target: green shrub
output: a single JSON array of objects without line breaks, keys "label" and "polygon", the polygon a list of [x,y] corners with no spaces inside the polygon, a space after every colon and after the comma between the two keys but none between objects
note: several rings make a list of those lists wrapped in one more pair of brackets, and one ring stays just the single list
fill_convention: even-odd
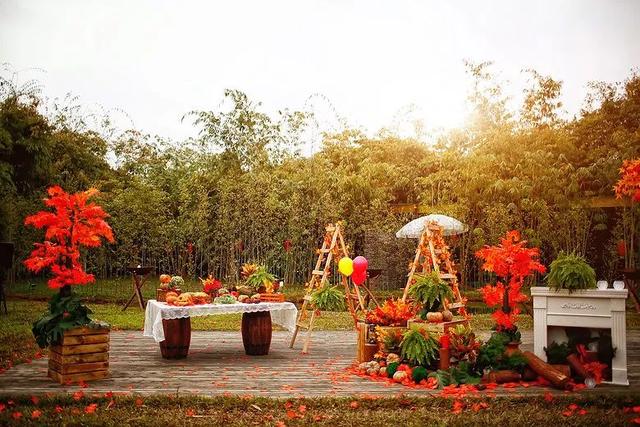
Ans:
[{"label": "green shrub", "polygon": [[553,364],[567,364],[567,356],[572,352],[567,342],[559,344],[554,341],[547,347],[543,347],[546,354],[548,363]]},{"label": "green shrub", "polygon": [[416,365],[427,366],[437,359],[439,351],[439,346],[436,340],[417,329],[410,329],[404,333],[403,339],[401,343],[401,355],[403,359],[407,359],[411,364]]},{"label": "green shrub", "polygon": [[326,285],[312,293],[312,302],[314,306],[323,311],[344,311],[345,307],[345,294],[335,286]]},{"label": "green shrub", "polygon": [[594,269],[588,265],[584,258],[574,253],[569,254],[561,252],[555,260],[551,263],[549,272],[545,278],[548,286],[556,290],[565,289],[571,292],[577,290],[596,288],[596,275]]}]

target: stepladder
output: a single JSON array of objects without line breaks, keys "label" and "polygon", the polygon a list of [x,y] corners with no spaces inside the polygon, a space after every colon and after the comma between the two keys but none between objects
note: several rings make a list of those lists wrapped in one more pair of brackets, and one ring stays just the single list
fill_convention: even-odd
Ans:
[{"label": "stepladder", "polygon": [[[326,225],[322,246],[317,251],[318,257],[310,278],[306,285],[303,303],[298,315],[296,326],[290,344],[292,349],[301,329],[306,331],[302,349],[302,353],[308,353],[315,321],[319,313],[318,309],[313,303],[313,293],[320,289],[328,283],[331,273],[332,262],[337,262],[340,258],[350,256],[342,232],[342,223]],[[353,291],[347,278],[342,276],[341,280],[345,290],[347,306],[354,320],[354,327],[357,321],[357,309],[364,310],[364,300],[357,287]]]},{"label": "stepladder", "polygon": [[466,310],[466,299],[462,296],[459,285],[456,267],[454,263],[451,259],[451,253],[444,239],[443,228],[435,222],[431,221],[426,223],[418,245],[413,263],[411,265],[404,291],[402,300],[406,301],[410,288],[413,284],[415,275],[421,273],[426,273],[434,271],[438,274],[441,280],[447,283],[451,286],[453,293],[453,301],[444,300],[443,304],[444,308],[451,311],[455,310],[468,321],[469,316]]}]

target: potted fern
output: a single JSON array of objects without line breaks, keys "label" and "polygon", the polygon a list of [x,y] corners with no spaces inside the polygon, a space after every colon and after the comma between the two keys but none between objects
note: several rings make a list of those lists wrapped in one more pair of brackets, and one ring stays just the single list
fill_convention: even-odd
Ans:
[{"label": "potted fern", "polygon": [[440,278],[437,272],[434,271],[427,274],[416,275],[415,280],[409,290],[409,296],[417,303],[422,306],[418,314],[422,320],[426,320],[430,322],[437,323],[445,321],[451,321],[454,315],[448,310],[444,309],[444,301],[453,299],[454,295],[450,286]]},{"label": "potted fern", "polygon": [[333,286],[326,284],[311,294],[311,301],[314,306],[320,310],[325,311],[344,311],[345,307],[345,296],[343,292],[339,290],[337,286]]},{"label": "potted fern", "polygon": [[574,253],[567,253],[561,252],[555,260],[551,263],[549,272],[545,279],[549,287],[557,291],[566,290],[570,293],[579,290],[593,289],[596,288],[596,275],[594,269],[588,264],[584,258]]}]

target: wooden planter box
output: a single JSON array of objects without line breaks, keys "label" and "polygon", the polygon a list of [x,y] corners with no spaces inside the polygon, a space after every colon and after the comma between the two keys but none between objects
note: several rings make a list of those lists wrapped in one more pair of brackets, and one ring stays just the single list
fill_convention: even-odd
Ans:
[{"label": "wooden planter box", "polygon": [[49,365],[48,376],[61,384],[71,382],[88,381],[105,378],[109,375],[109,328],[98,328],[80,327],[65,331],[62,341],[59,345],[49,346]]},{"label": "wooden planter box", "polygon": [[459,325],[467,325],[469,320],[463,319],[458,319],[447,322],[442,322],[436,323],[418,320],[414,319],[410,319],[407,326],[409,329],[414,328],[421,330],[426,330],[430,335],[440,336],[447,332],[450,328],[454,328]]},{"label": "wooden planter box", "polygon": [[378,350],[378,345],[375,334],[375,325],[359,322],[358,321],[357,328],[358,333],[357,344],[357,354],[356,358],[359,363],[373,360],[375,354]]}]

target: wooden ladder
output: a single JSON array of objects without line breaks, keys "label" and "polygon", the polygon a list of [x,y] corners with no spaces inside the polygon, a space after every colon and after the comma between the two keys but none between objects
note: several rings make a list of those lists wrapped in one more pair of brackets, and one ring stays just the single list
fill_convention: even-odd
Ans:
[{"label": "wooden ladder", "polygon": [[[348,256],[348,251],[341,230],[341,223],[330,224],[325,227],[325,233],[322,246],[318,251],[318,258],[314,268],[311,273],[311,277],[309,281],[306,285],[306,290],[302,306],[299,313],[295,329],[289,347],[293,349],[299,330],[306,329],[306,336],[303,346],[302,353],[307,353],[310,343],[313,328],[317,310],[312,303],[312,294],[317,290],[323,287],[328,280],[330,274],[331,264],[334,258],[338,259]],[[342,282],[345,288],[345,294],[349,310],[357,323],[356,312],[357,309],[354,303],[348,279],[342,275]],[[356,286],[355,289],[360,308],[363,309],[364,301]]]},{"label": "wooden ladder", "polygon": [[443,304],[444,308],[451,311],[456,309],[459,315],[463,316],[468,319],[465,300],[462,296],[459,287],[456,268],[451,260],[451,256],[448,245],[445,242],[443,236],[443,228],[435,222],[430,222],[425,225],[425,229],[421,235],[420,240],[413,263],[412,263],[403,295],[402,302],[406,301],[409,289],[413,283],[415,273],[418,266],[422,266],[422,272],[428,272],[435,270],[443,281],[447,282],[451,286],[454,297],[453,301],[444,300]]}]

